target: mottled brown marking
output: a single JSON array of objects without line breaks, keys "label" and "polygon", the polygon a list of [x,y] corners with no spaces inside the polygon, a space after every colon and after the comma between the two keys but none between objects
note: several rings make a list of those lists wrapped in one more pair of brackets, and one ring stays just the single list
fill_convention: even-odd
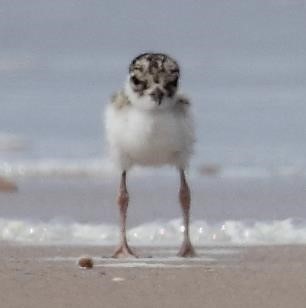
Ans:
[{"label": "mottled brown marking", "polygon": [[113,95],[111,99],[111,103],[118,109],[121,109],[129,105],[130,105],[130,101],[129,101],[127,96],[125,95],[123,91],[119,91]]}]

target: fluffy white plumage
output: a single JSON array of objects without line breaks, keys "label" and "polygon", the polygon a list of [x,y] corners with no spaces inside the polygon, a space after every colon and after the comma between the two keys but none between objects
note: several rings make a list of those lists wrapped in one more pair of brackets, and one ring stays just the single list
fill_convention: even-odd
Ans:
[{"label": "fluffy white plumage", "polygon": [[148,96],[140,98],[133,94],[128,82],[122,94],[128,99],[128,103],[121,105],[116,104],[114,101],[107,106],[105,115],[106,133],[110,148],[111,156],[119,167],[123,170],[127,170],[135,165],[149,166],[172,165],[183,169],[187,167],[190,156],[193,151],[193,146],[195,139],[192,115],[190,112],[190,105],[183,96],[177,94],[171,98],[165,98],[160,106]]}]

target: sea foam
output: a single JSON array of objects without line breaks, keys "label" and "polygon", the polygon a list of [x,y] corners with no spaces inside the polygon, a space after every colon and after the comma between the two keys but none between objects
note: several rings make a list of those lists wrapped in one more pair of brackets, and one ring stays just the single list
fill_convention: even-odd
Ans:
[{"label": "sea foam", "polygon": [[[267,245],[290,244],[306,244],[306,220],[284,219],[286,220],[262,221],[226,221],[218,223],[209,223],[205,221],[194,221],[191,225],[191,237],[194,244],[199,246],[204,245],[228,246],[233,245]],[[43,222],[35,222],[27,220],[2,219],[0,221],[0,240],[5,241],[23,244],[44,245],[100,245],[104,246],[117,244],[119,237],[119,229],[117,225],[111,224],[87,224],[75,222],[59,222],[55,221]],[[159,221],[143,224],[128,230],[128,237],[131,244],[138,246],[173,246],[179,245],[182,239],[184,229],[180,219],[165,221]]]}]

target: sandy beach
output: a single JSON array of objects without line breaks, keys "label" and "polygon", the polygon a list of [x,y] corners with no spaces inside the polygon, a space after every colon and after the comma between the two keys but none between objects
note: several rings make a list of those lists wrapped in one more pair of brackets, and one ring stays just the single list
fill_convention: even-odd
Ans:
[{"label": "sandy beach", "polygon": [[[198,248],[198,257],[194,259],[181,259],[175,258],[174,250],[151,248],[138,248],[138,252],[143,258],[135,260],[116,260],[109,258],[112,248],[98,247],[43,247],[2,245],[0,255],[1,260],[0,279],[0,291],[1,307],[27,308],[47,307],[270,307],[305,307],[306,299],[306,246],[285,246],[241,248]],[[89,270],[80,269],[76,264],[78,257],[85,254],[92,256],[95,262],[94,268]]]}]

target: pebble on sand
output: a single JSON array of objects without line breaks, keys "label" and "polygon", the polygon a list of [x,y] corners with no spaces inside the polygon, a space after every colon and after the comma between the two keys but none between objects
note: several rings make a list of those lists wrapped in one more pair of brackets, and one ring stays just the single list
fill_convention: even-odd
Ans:
[{"label": "pebble on sand", "polygon": [[81,268],[85,269],[89,269],[93,268],[94,264],[93,259],[90,257],[86,256],[79,258],[78,264],[80,267]]}]

